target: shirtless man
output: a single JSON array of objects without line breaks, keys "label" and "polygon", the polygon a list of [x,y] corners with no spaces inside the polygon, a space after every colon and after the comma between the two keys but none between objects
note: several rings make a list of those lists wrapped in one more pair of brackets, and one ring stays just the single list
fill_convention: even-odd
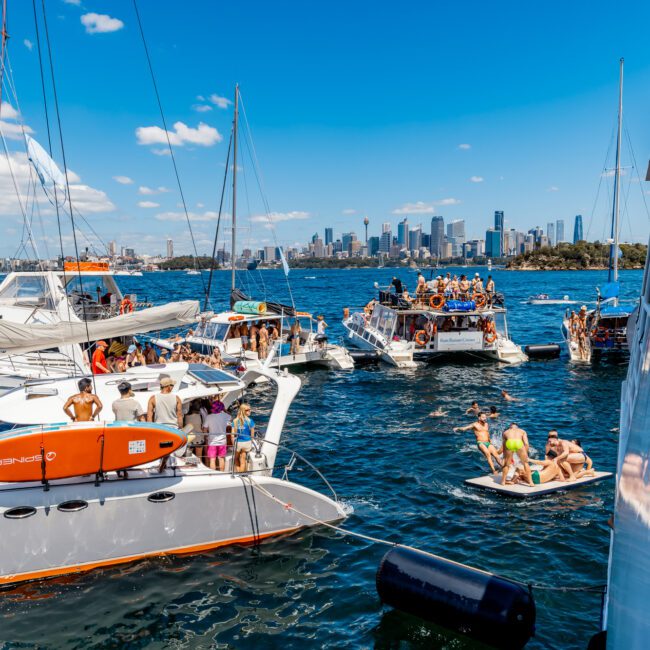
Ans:
[{"label": "shirtless man", "polygon": [[252,322],[249,332],[250,344],[250,351],[257,352],[258,341],[259,331],[259,327],[257,322]]},{"label": "shirtless man", "polygon": [[501,393],[501,397],[507,402],[517,402],[521,401],[520,399],[512,396],[506,391],[502,389]]},{"label": "shirtless man", "polygon": [[495,419],[497,418],[501,415],[500,414],[495,406],[491,406],[490,408],[490,412],[487,416],[491,419]]},{"label": "shirtless man", "polygon": [[[63,408],[67,416],[74,422],[82,422],[91,421],[95,419],[101,411],[103,407],[102,403],[98,397],[92,393],[92,381],[88,378],[82,378],[78,383],[79,393],[72,396],[67,400]],[[74,415],[70,410],[71,405],[74,412]]]},{"label": "shirtless man", "polygon": [[479,406],[477,401],[473,401],[470,407],[466,410],[465,414],[468,415],[478,416],[480,414],[481,410]]},{"label": "shirtless man", "polygon": [[467,300],[469,296],[470,283],[465,275],[461,275],[459,286],[460,300]]},{"label": "shirtless man", "polygon": [[443,417],[448,415],[448,412],[440,409],[437,409],[429,413],[429,417]]},{"label": "shirtless man", "polygon": [[501,459],[496,448],[490,440],[489,427],[487,417],[484,413],[480,412],[475,422],[463,427],[454,427],[453,432],[462,432],[472,430],[476,437],[477,446],[487,460],[491,470],[495,475],[499,471],[494,467],[493,458],[501,466],[503,461]]},{"label": "shirtless man", "polygon": [[574,442],[570,442],[559,438],[558,430],[551,430],[548,434],[546,449],[546,455],[549,456],[551,451],[557,454],[555,461],[568,476],[568,480],[572,481],[579,477],[578,472],[582,477],[586,474],[581,472],[585,463],[587,464],[586,472],[593,473],[591,459],[586,455],[581,447]]},{"label": "shirtless man", "polygon": [[453,299],[457,299],[458,298],[459,290],[459,283],[458,279],[456,275],[454,275],[450,283],[449,284],[450,288],[450,292]]},{"label": "shirtless man", "polygon": [[266,323],[262,323],[262,325],[259,331],[259,338],[258,355],[259,359],[265,359],[268,353],[269,335]]},{"label": "shirtless man", "polygon": [[[556,480],[559,481],[565,481],[564,475],[558,466],[555,461],[555,453],[551,450],[548,460],[544,460],[530,459],[532,464],[541,466],[542,470],[531,470],[531,476],[533,484],[537,485]],[[521,482],[526,483],[525,472],[522,468],[517,468],[513,479],[513,483]]]},{"label": "shirtless man", "polygon": [[503,461],[502,485],[507,485],[507,476],[510,466],[510,462],[516,454],[523,465],[525,479],[528,485],[534,487],[528,457],[528,453],[529,445],[527,435],[525,431],[517,426],[516,423],[512,423],[503,433],[503,450],[504,454]]},{"label": "shirtless man", "polygon": [[495,284],[493,280],[491,275],[488,275],[486,284],[485,289],[488,299],[488,305],[491,306],[494,298],[495,292]]}]

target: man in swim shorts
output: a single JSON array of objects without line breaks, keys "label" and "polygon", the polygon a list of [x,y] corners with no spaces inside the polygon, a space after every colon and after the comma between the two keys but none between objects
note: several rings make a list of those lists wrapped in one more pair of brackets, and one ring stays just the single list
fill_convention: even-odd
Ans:
[{"label": "man in swim shorts", "polygon": [[[538,485],[552,481],[566,481],[561,470],[555,462],[555,452],[551,450],[548,460],[543,460],[531,459],[531,464],[541,466],[541,469],[537,469],[531,470],[531,477],[534,485]],[[526,482],[524,468],[517,468],[514,475],[513,483]]]},{"label": "man in swim shorts", "polygon": [[465,414],[468,415],[473,415],[478,417],[481,411],[477,401],[473,401],[470,407],[466,410]]},{"label": "man in swim shorts", "polygon": [[475,433],[478,448],[486,458],[492,472],[497,475],[498,471],[494,466],[493,459],[501,466],[503,462],[499,454],[497,449],[491,441],[489,431],[489,424],[485,413],[479,412],[476,421],[464,427],[454,427],[453,432],[462,432],[471,430]]},{"label": "man in swim shorts", "polygon": [[510,466],[510,461],[517,455],[523,466],[524,473],[527,484],[532,487],[534,485],[531,474],[531,469],[528,460],[528,451],[529,445],[527,435],[525,431],[518,427],[516,423],[512,423],[503,433],[503,462],[502,485],[507,485],[507,476]]}]

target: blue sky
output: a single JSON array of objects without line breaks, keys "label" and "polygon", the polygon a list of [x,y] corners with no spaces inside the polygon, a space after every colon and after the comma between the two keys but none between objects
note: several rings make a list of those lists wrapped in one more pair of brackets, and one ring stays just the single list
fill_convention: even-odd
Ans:
[{"label": "blue sky", "polygon": [[[362,216],[369,215],[373,235],[385,220],[395,224],[404,214],[427,229],[432,214],[466,219],[468,236],[483,236],[495,209],[505,210],[506,226],[525,229],[564,217],[568,234],[575,214],[582,212],[590,239],[604,237],[612,179],[604,178],[596,201],[606,154],[613,143],[617,101],[618,58],[626,58],[625,120],[643,179],[650,150],[650,52],[646,46],[650,6],[637,1],[622,11],[604,2],[493,3],[263,2],[219,3],[206,1],[138,0],[170,131],[174,124],[175,153],[200,252],[210,250],[232,116],[233,86],[239,81],[270,207],[276,216],[275,238],[284,245],[303,241],[326,226],[362,233]],[[153,255],[163,251],[166,236],[174,237],[177,252],[191,251],[169,156],[160,155],[160,122],[131,0],[46,0],[68,165],[78,176],[73,193],[83,214],[102,237]],[[22,118],[43,145],[46,141],[31,2],[9,2],[9,56]],[[243,161],[246,186],[240,185],[241,242],[255,247],[273,242],[249,161]],[[650,185],[635,183],[637,170],[627,169],[623,187],[628,199],[621,229],[624,240],[647,241],[649,220],[641,197]],[[0,205],[6,225],[0,255],[11,255],[19,244],[22,219],[16,206],[7,198]],[[56,254],[53,219],[43,204],[44,235],[51,254]],[[0,181],[7,190],[9,168],[0,165]],[[5,136],[10,138],[11,120],[5,113]],[[11,149],[20,152],[20,140],[7,140]],[[121,184],[114,177],[128,177],[133,183]],[[632,163],[627,150],[622,164]],[[15,97],[2,94],[15,107]]]}]

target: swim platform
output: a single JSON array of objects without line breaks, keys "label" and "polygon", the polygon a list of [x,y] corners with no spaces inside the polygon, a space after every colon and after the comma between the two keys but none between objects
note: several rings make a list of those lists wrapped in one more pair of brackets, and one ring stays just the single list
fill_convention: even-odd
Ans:
[{"label": "swim platform", "polygon": [[465,480],[465,484],[477,488],[497,492],[501,494],[518,498],[531,498],[551,494],[557,492],[566,491],[605,480],[613,477],[613,473],[609,472],[596,471],[594,476],[589,476],[578,479],[569,482],[553,481],[531,487],[521,483],[514,485],[501,485],[501,475],[489,475]]}]

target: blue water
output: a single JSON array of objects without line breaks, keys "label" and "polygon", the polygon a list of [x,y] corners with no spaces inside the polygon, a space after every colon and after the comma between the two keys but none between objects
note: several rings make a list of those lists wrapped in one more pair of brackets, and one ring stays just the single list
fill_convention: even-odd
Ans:
[{"label": "blue water", "polygon": [[[462,413],[473,399],[486,406],[497,405],[503,414],[494,427],[497,431],[512,420],[527,430],[533,447],[542,448],[547,430],[557,427],[564,437],[579,437],[599,470],[615,469],[620,386],[625,366],[573,367],[563,358],[503,368],[492,364],[451,363],[401,371],[379,365],[338,373],[320,370],[299,373],[304,384],[290,411],[283,442],[309,458],[327,477],[343,501],[355,509],[344,526],[360,532],[408,544],[518,580],[555,586],[605,583],[609,536],[606,522],[614,507],[612,481],[524,503],[468,489],[462,481],[486,470],[471,434],[453,434],[452,427],[470,421]],[[254,548],[236,547],[189,558],[149,561],[55,581],[30,584],[4,593],[0,601],[3,647],[110,648],[172,647],[177,648],[474,648],[472,643],[381,605],[375,591],[375,571],[386,548],[324,530],[308,531]],[[606,274],[598,272],[495,272],[496,287],[507,294],[511,337],[519,344],[558,341],[563,307],[522,305],[528,295],[541,292],[589,302]],[[292,288],[299,308],[325,314],[331,339],[341,335],[342,308],[360,306],[372,297],[374,280],[387,285],[394,270],[292,270]],[[529,648],[584,648],[599,624],[600,595],[536,590],[537,634]],[[173,272],[119,279],[124,289],[158,302],[199,296],[202,278]],[[266,289],[282,298],[286,289],[280,272],[264,271],[249,279],[258,297]],[[225,308],[229,275],[216,273],[214,309]],[[641,272],[622,272],[623,291],[633,299],[640,289]],[[262,422],[271,400],[256,389],[256,414]],[[498,396],[502,387],[526,401],[503,405]],[[436,407],[450,411],[447,419],[427,417]],[[399,276],[414,288],[415,274],[401,270]]]}]

